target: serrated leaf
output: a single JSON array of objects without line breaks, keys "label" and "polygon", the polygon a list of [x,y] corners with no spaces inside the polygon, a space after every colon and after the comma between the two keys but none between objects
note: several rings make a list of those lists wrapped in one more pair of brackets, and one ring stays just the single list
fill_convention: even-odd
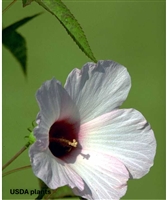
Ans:
[{"label": "serrated leaf", "polygon": [[80,25],[75,18],[68,8],[59,0],[35,0],[36,2],[52,14],[54,15],[66,30],[68,34],[69,34],[79,47],[89,58],[95,62],[97,62],[91,50],[85,35]]},{"label": "serrated leaf", "polygon": [[21,35],[16,31],[17,29],[18,28],[26,23],[32,19],[42,13],[38,13],[40,14],[36,14],[30,17],[27,17],[7,27],[2,30],[2,42],[5,47],[10,51],[20,64],[22,68],[24,75],[26,75],[26,69],[27,55],[26,42],[23,36]]}]

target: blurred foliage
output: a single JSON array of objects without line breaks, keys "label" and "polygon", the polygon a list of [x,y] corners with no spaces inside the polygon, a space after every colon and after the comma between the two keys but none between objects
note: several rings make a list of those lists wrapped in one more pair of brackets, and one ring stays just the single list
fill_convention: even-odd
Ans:
[{"label": "blurred foliage", "polygon": [[7,27],[2,30],[2,42],[5,47],[10,51],[20,64],[22,69],[25,76],[27,75],[27,53],[26,42],[25,38],[16,31],[19,27],[23,25],[34,18],[41,14],[41,12],[30,17],[27,17]]}]

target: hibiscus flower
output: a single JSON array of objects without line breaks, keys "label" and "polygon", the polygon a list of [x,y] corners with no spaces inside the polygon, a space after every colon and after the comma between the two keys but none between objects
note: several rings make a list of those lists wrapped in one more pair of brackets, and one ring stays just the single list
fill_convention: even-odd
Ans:
[{"label": "hibiscus flower", "polygon": [[33,132],[37,140],[31,147],[29,153],[32,167],[34,174],[44,182],[49,188],[54,189],[66,185],[70,187],[76,195],[89,199],[119,199],[126,193],[128,178],[137,179],[142,177],[149,172],[150,168],[153,164],[156,148],[156,143],[153,131],[149,124],[140,112],[134,109],[118,109],[127,98],[131,85],[131,80],[126,68],[119,64],[113,61],[108,60],[106,61],[100,61],[96,64],[91,62],[85,64],[81,70],[75,68],[68,76],[64,88],[62,86],[60,82],[55,79],[44,82],[37,92],[36,97],[41,111],[37,114],[37,125]]}]

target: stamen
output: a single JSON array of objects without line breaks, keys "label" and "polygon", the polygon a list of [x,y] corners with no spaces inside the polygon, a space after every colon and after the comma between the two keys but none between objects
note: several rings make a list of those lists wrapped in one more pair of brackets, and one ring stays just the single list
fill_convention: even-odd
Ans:
[{"label": "stamen", "polygon": [[73,142],[69,142],[68,144],[74,147],[77,147],[78,142],[74,139],[73,138]]},{"label": "stamen", "polygon": [[67,146],[68,148],[68,146],[77,147],[78,142],[74,139],[73,138],[73,142],[70,141],[66,139],[62,138],[50,138],[50,141],[58,142],[59,143],[63,146]]}]

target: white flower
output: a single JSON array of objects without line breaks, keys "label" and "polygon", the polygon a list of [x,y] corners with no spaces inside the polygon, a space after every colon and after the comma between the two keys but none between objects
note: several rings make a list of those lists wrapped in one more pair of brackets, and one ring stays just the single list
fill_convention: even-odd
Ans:
[{"label": "white flower", "polygon": [[126,99],[131,86],[131,79],[125,67],[113,61],[99,61],[97,64],[93,63],[86,63],[81,70],[75,69],[70,73],[63,88],[60,82],[54,79],[45,82],[38,90],[36,96],[40,109],[37,119],[37,126],[34,130],[36,141],[31,147],[29,153],[34,174],[39,178],[44,181],[49,188],[54,189],[66,185],[70,186],[75,194],[84,198],[97,200],[118,199],[124,195],[127,189],[127,182],[129,178],[138,179],[147,174],[150,168],[153,164],[156,148],[156,143],[153,131],[147,121],[139,111],[132,109],[119,109],[120,106]]}]

